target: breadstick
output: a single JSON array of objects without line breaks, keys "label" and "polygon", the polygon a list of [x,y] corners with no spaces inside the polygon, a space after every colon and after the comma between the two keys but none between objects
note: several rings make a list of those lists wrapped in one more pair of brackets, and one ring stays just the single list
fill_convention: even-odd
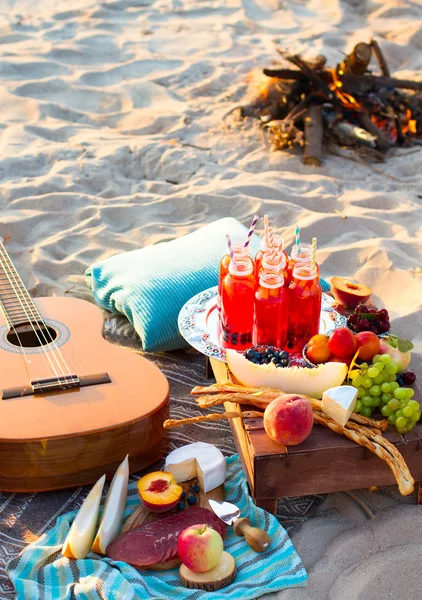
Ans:
[{"label": "breadstick", "polygon": [[[357,425],[352,430],[341,426],[318,411],[314,411],[314,421],[323,425],[338,433],[342,434],[358,444],[367,448],[387,463],[393,473],[398,485],[401,495],[407,495],[413,492],[414,486],[414,481],[404,460],[399,460],[396,453],[400,454],[397,449],[384,438],[363,427],[364,432],[360,434],[361,428]],[[373,437],[382,438],[384,444],[381,444],[368,438],[369,434]],[[388,445],[388,452],[386,448]]]},{"label": "breadstick", "polygon": [[245,411],[243,412],[235,412],[213,413],[207,415],[203,415],[182,419],[177,420],[173,419],[169,419],[164,422],[162,426],[166,429],[169,429],[180,426],[198,423],[200,422],[215,421],[224,419],[243,418],[250,418],[263,417],[263,413],[256,411]]}]

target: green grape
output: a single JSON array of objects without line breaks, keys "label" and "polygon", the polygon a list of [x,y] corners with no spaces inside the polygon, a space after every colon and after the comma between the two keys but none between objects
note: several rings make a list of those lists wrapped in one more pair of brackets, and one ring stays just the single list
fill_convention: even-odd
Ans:
[{"label": "green grape", "polygon": [[364,370],[368,369],[368,363],[365,362],[360,365],[360,366],[362,370]]},{"label": "green grape", "polygon": [[396,418],[396,427],[399,429],[403,429],[405,428],[407,423],[405,418],[401,416],[401,417]]},{"label": "green grape", "polygon": [[409,399],[403,399],[401,400],[400,401],[400,408],[402,409],[406,406],[407,406],[409,401],[407,400]]},{"label": "green grape", "polygon": [[393,412],[389,407],[388,405],[385,405],[381,408],[381,412],[384,417],[389,417],[392,413]]},{"label": "green grape", "polygon": [[360,414],[364,416],[369,417],[372,415],[372,408],[367,406],[363,406],[361,410]]},{"label": "green grape", "polygon": [[384,365],[380,362],[374,362],[372,366],[378,370],[378,372],[382,372],[384,368]]},{"label": "green grape", "polygon": [[361,411],[362,407],[363,406],[361,401],[357,399],[354,411],[355,412],[359,413]]},{"label": "green grape", "polygon": [[395,414],[391,414],[388,418],[388,423],[391,425],[395,425],[396,421],[396,417]]},{"label": "green grape", "polygon": [[396,418],[402,417],[403,415],[402,410],[400,409],[396,411]]},{"label": "green grape", "polygon": [[396,364],[392,363],[389,363],[391,364],[386,364],[385,369],[386,373],[390,374],[388,375],[395,374],[396,374],[398,369]]},{"label": "green grape", "polygon": [[409,402],[409,406],[415,411],[419,411],[420,409],[419,403],[416,401],[413,400]]},{"label": "green grape", "polygon": [[414,389],[410,388],[405,388],[407,391],[407,396],[410,400],[413,397],[415,392]]},{"label": "green grape", "polygon": [[353,378],[352,385],[353,387],[358,388],[362,385],[363,378],[362,377],[360,374],[358,374]]},{"label": "green grape", "polygon": [[380,362],[381,356],[378,354],[376,354],[373,358],[373,360],[372,358],[373,364],[374,364],[378,362]]},{"label": "green grape", "polygon": [[377,396],[373,397],[373,407],[377,407],[381,405],[381,396]]},{"label": "green grape", "polygon": [[374,401],[372,396],[368,395],[367,395],[363,397],[361,401],[363,405],[364,406],[369,407],[373,406]]},{"label": "green grape", "polygon": [[383,374],[378,374],[377,376],[373,378],[373,380],[374,384],[378,384],[379,385],[383,383],[384,382],[384,378]]},{"label": "green grape", "polygon": [[391,391],[391,387],[390,383],[386,382],[385,382],[381,385],[381,389],[383,393],[387,393]]},{"label": "green grape", "polygon": [[380,362],[385,365],[387,365],[392,362],[392,357],[388,354],[384,354],[380,356]]},{"label": "green grape", "polygon": [[393,411],[395,411],[399,409],[400,407],[400,402],[398,399],[394,398],[392,398],[388,403],[388,407]]},{"label": "green grape", "polygon": [[368,389],[372,387],[372,380],[369,376],[365,376],[363,379],[362,384],[363,387]]},{"label": "green grape", "polygon": [[395,381],[390,383],[391,389],[391,391],[393,391],[397,389],[398,387],[399,389],[399,384]]},{"label": "green grape", "polygon": [[411,414],[413,415],[410,417],[411,421],[417,423],[415,422],[419,421],[421,415],[421,411],[417,411]]},{"label": "green grape", "polygon": [[357,392],[357,398],[359,399],[363,397],[366,393],[366,392],[365,388],[360,387]]},{"label": "green grape", "polygon": [[381,393],[381,387],[378,385],[373,385],[369,390],[370,395],[373,396],[379,396]]},{"label": "green grape", "polygon": [[402,400],[404,400],[406,397],[406,393],[404,389],[399,387],[394,390],[394,395],[397,399]]},{"label": "green grape", "polygon": [[390,374],[386,374],[385,377],[385,381],[387,381],[391,383],[396,382],[396,375]]},{"label": "green grape", "polygon": [[382,402],[386,404],[387,403],[390,401],[393,396],[391,393],[383,393],[381,399],[382,397]]},{"label": "green grape", "polygon": [[370,367],[367,372],[368,376],[372,378],[374,378],[379,375],[379,370],[374,367]]},{"label": "green grape", "polygon": [[413,414],[413,412],[414,412],[412,408],[408,406],[405,406],[403,409],[403,414],[406,418],[410,418]]},{"label": "green grape", "polygon": [[397,429],[397,432],[401,435],[405,434],[406,433],[406,429]]}]

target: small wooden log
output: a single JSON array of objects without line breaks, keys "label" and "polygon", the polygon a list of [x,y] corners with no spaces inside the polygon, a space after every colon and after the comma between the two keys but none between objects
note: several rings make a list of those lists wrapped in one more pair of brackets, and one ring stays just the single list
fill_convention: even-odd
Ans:
[{"label": "small wooden log", "polygon": [[385,151],[390,147],[390,143],[385,135],[371,119],[367,113],[359,113],[359,120],[361,127],[373,135],[377,138],[376,142],[378,147],[381,151]]},{"label": "small wooden log", "polygon": [[304,120],[305,126],[305,142],[303,159],[303,163],[308,165],[319,166],[321,165],[322,144],[323,133],[322,107],[314,104],[309,107],[307,115]]},{"label": "small wooden log", "polygon": [[372,54],[372,49],[370,45],[365,43],[358,43],[354,48],[352,52],[341,62],[339,66],[343,73],[352,73],[358,75],[363,75],[367,70]]},{"label": "small wooden log", "polygon": [[385,58],[379,45],[377,41],[372,39],[370,44],[374,53],[375,56],[379,64],[383,76],[390,77],[390,71]]},{"label": "small wooden log", "polygon": [[183,563],[180,568],[179,573],[181,584],[185,587],[192,589],[201,589],[209,592],[213,592],[228,586],[235,580],[237,575],[235,559],[228,553],[224,551],[219,564],[208,572],[202,573],[197,573],[190,571]]}]

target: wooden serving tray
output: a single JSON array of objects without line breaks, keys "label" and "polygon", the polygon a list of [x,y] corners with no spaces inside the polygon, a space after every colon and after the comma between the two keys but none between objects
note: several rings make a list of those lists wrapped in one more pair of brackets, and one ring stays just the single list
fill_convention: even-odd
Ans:
[{"label": "wooden serving tray", "polygon": [[[169,511],[162,513],[154,513],[150,511],[141,503],[129,516],[123,526],[122,532],[126,532],[143,525],[161,518],[165,518],[173,514],[181,512],[177,507]],[[186,506],[184,510],[188,510],[193,507],[197,507],[206,508],[212,510],[207,499],[212,499],[221,501],[225,499],[224,486],[222,485],[205,494],[202,490],[194,494],[197,498],[197,503],[191,506]],[[176,568],[181,564],[180,560],[178,558],[162,563],[157,563],[148,567],[148,570],[166,570]],[[187,496],[192,493],[191,489],[194,484],[199,482],[196,478],[180,484]]]},{"label": "wooden serving tray", "polygon": [[[370,452],[347,438],[319,425],[315,425],[310,436],[298,446],[289,447],[288,453],[283,452],[283,448],[268,437],[262,425],[262,419],[239,419],[230,419],[230,424],[238,452],[246,475],[253,499],[257,505],[275,514],[277,505],[277,498],[302,496],[390,485],[396,484],[393,474],[386,463]],[[404,458],[414,479],[419,485],[418,501],[422,502],[421,486],[422,478],[422,424],[418,423],[414,430],[402,436],[390,427],[383,436],[397,446]],[[221,362],[210,360],[217,382],[222,383],[228,380],[227,365]],[[225,411],[241,411],[242,407],[237,403],[225,402]],[[415,386],[415,398],[422,406],[422,395]]]}]

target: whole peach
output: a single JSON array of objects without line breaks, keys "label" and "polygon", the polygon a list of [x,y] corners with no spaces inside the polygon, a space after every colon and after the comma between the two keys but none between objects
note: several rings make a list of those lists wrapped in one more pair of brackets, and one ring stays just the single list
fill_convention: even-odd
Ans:
[{"label": "whole peach", "polygon": [[198,573],[207,572],[216,566],[220,561],[223,551],[223,541],[219,533],[211,527],[205,524],[198,524],[189,527],[180,534],[177,547],[179,557],[182,563],[192,571]]},{"label": "whole peach", "polygon": [[308,437],[311,432],[313,425],[313,411],[310,402],[305,398],[299,395],[293,394],[285,394],[272,401],[267,407],[264,414],[264,427],[267,434],[271,439],[277,443],[288,446],[298,445]]}]

